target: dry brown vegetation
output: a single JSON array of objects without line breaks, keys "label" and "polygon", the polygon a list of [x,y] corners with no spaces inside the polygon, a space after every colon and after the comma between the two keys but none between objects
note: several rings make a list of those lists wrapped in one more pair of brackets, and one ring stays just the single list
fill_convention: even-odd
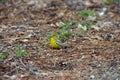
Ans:
[{"label": "dry brown vegetation", "polygon": [[[0,80],[119,80],[120,78],[120,3],[114,3],[106,4],[102,1],[90,0],[92,1],[86,0],[73,0],[75,1],[69,0],[56,0],[51,2],[51,0],[37,0],[33,0],[33,2],[29,0],[8,0],[4,3],[0,3],[0,54],[5,54],[7,59],[0,60]],[[49,42],[47,35],[53,32],[57,32],[62,29],[58,26],[60,22],[66,23],[68,21],[72,21],[76,20],[81,22],[82,21],[88,22],[92,18],[86,17],[81,17],[76,15],[81,11],[85,9],[89,10],[94,11],[98,14],[102,14],[102,10],[104,13],[103,15],[93,20],[92,19],[93,23],[90,29],[85,32],[81,33],[79,27],[73,23],[71,28],[67,30],[72,33],[66,41],[66,47],[59,49],[54,49],[50,47]],[[22,49],[26,50],[29,55],[18,58],[15,55],[19,53],[16,49],[19,44]]]}]

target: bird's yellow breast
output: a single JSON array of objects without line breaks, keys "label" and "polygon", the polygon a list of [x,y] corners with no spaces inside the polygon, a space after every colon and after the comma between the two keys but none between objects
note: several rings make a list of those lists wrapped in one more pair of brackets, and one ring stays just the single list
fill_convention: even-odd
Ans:
[{"label": "bird's yellow breast", "polygon": [[51,38],[50,41],[50,43],[51,47],[56,48],[60,48],[60,46],[61,45],[57,44],[57,40],[55,38]]}]

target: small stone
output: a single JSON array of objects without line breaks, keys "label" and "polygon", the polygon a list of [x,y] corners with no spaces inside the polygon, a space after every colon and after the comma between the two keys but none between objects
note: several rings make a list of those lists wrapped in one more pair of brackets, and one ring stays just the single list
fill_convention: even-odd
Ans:
[{"label": "small stone", "polygon": [[81,58],[84,59],[85,57],[83,54]]},{"label": "small stone", "polygon": [[19,80],[17,76],[15,75],[14,75],[10,77],[11,79],[12,80]]},{"label": "small stone", "polygon": [[65,13],[61,12],[56,15],[60,18],[64,16],[64,14]]},{"label": "small stone", "polygon": [[93,79],[96,77],[93,75],[89,76]]},{"label": "small stone", "polygon": [[30,1],[26,4],[30,5],[34,5],[35,3],[35,1]]}]

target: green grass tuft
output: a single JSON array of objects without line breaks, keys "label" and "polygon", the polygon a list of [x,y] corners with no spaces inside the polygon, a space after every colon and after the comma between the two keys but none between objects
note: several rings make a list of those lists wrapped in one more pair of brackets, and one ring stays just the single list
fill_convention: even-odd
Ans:
[{"label": "green grass tuft", "polygon": [[6,59],[6,56],[4,54],[0,54],[0,59],[2,60]]},{"label": "green grass tuft", "polygon": [[83,16],[81,17],[88,16],[93,16],[94,17],[98,15],[93,11],[87,10],[86,9],[81,11],[78,13],[78,16]]},{"label": "green grass tuft", "polygon": [[25,56],[29,55],[28,54],[26,51],[26,50],[21,49],[21,46],[19,44],[17,47],[17,53],[18,51],[17,57],[19,58]]}]

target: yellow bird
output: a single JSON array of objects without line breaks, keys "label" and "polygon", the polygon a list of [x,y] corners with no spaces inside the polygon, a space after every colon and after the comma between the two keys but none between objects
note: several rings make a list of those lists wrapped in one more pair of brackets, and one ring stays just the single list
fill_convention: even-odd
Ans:
[{"label": "yellow bird", "polygon": [[60,39],[60,35],[55,33],[51,34],[50,42],[50,46],[53,48],[59,49],[60,48],[64,45],[63,44]]}]

